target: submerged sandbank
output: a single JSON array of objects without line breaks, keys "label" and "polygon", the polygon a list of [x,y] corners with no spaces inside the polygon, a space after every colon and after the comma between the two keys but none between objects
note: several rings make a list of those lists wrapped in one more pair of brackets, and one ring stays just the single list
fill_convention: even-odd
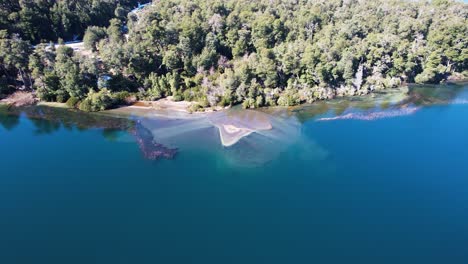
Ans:
[{"label": "submerged sandbank", "polygon": [[273,127],[269,116],[262,112],[254,110],[250,110],[234,109],[236,110],[226,111],[222,113],[210,116],[209,117],[210,122],[216,127],[218,128],[221,142],[226,147],[236,144],[239,140],[253,133],[273,129]]},{"label": "submerged sandbank", "polygon": [[[196,121],[194,127],[198,128],[203,127],[215,127],[218,129],[220,138],[222,145],[228,147],[233,145],[243,138],[253,133],[261,131],[274,129],[273,128],[269,115],[260,111],[254,110],[247,110],[238,108],[226,109],[214,112],[201,112],[191,113],[183,110],[187,103],[175,102],[169,102],[165,100],[162,102],[157,101],[156,105],[165,107],[154,107],[154,101],[150,104],[144,102],[140,102],[133,106],[129,106],[111,110],[104,111],[105,114],[132,116],[136,118],[141,118],[149,120],[153,119],[186,120],[185,126],[190,126],[189,121]],[[178,124],[178,129],[171,129],[167,127],[158,128],[162,131],[170,131],[175,134],[183,133],[188,129],[180,129],[182,125]],[[169,134],[165,132],[162,134]]]}]

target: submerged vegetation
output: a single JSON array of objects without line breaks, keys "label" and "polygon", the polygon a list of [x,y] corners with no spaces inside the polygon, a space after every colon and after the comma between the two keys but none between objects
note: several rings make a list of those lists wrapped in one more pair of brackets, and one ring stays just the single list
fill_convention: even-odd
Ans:
[{"label": "submerged vegetation", "polygon": [[[95,8],[96,3],[105,4],[109,9],[96,9],[102,12],[115,7],[114,14],[98,15],[74,13],[80,23],[75,32],[84,35],[84,44],[89,52],[74,51],[71,47],[40,44],[34,48],[29,44],[42,40],[54,40],[69,31],[54,30],[50,36],[34,35],[39,24],[33,23],[12,27],[9,22],[18,13],[22,22],[22,11],[13,11],[4,0],[0,2],[0,97],[17,89],[33,90],[41,100],[62,102],[85,111],[98,111],[137,99],[154,100],[169,96],[176,100],[198,101],[197,108],[241,104],[246,108],[281,105],[286,106],[343,96],[362,95],[372,91],[395,87],[405,82],[438,83],[452,76],[466,77],[468,62],[468,4],[450,0],[416,1],[394,0],[390,1],[328,0],[307,1],[265,0],[226,0],[202,1],[172,0],[156,1],[139,11],[122,15],[132,1],[116,6],[114,1],[96,1],[60,1],[52,6],[70,2],[80,2],[79,8]],[[34,6],[46,1],[26,1],[19,1],[21,6]],[[43,10],[45,17],[54,17],[53,8]]]}]

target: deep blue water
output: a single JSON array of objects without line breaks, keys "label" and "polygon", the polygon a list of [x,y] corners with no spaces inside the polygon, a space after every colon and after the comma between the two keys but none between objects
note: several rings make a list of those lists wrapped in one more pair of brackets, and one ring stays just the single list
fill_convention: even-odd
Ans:
[{"label": "deep blue water", "polygon": [[[102,129],[79,129],[75,126],[28,118],[24,113],[19,117],[0,113],[0,263],[302,263],[468,263],[468,104],[463,103],[468,94],[465,87],[450,98],[459,103],[424,103],[415,114],[369,121],[355,120],[316,121],[321,115],[314,115],[305,110],[287,118],[297,120],[298,139],[293,142],[282,140],[262,140],[262,136],[253,134],[231,149],[220,146],[215,128],[185,134],[172,143],[180,150],[175,159],[151,161],[144,158],[133,137],[124,131],[104,134]],[[249,160],[263,154],[262,161],[249,164]],[[430,94],[434,87],[428,87],[422,94]],[[363,111],[356,108],[347,111]]]}]

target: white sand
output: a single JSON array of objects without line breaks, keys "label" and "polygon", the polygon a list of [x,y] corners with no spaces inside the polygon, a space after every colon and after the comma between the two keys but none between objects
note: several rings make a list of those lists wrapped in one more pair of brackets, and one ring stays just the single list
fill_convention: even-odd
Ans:
[{"label": "white sand", "polygon": [[228,147],[236,144],[238,141],[254,132],[254,131],[247,128],[242,128],[236,127],[233,125],[220,125],[222,126],[217,126],[219,130],[220,134],[220,139],[223,146]]},{"label": "white sand", "polygon": [[227,111],[221,114],[215,115],[209,118],[212,124],[219,129],[220,138],[222,145],[228,147],[235,144],[245,137],[253,133],[265,130],[271,130],[272,126],[268,115],[259,111],[249,110],[234,110],[232,111]]}]

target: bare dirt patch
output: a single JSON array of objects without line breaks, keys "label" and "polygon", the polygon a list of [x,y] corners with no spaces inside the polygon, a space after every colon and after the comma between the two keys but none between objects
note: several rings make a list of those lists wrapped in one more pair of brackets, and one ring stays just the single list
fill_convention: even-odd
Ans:
[{"label": "bare dirt patch", "polygon": [[17,107],[33,105],[37,103],[37,100],[35,96],[30,92],[19,91],[12,94],[5,99],[1,100],[0,102],[8,104],[8,105]]}]

